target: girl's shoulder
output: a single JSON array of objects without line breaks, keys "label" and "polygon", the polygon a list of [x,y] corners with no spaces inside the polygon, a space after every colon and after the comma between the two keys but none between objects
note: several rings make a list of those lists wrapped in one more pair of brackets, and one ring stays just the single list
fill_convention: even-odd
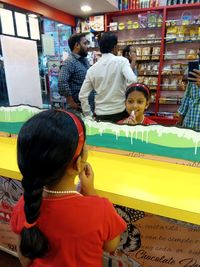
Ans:
[{"label": "girl's shoulder", "polygon": [[147,117],[144,117],[144,119],[143,124],[146,125],[151,125],[156,124],[158,123],[154,121]]}]

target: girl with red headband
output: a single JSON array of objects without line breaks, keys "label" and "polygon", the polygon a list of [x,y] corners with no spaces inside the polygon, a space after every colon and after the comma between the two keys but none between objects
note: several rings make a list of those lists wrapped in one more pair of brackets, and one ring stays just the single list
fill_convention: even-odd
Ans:
[{"label": "girl with red headband", "polygon": [[141,124],[146,125],[155,124],[157,123],[147,117],[144,116],[144,111],[148,108],[149,104],[150,93],[149,89],[146,85],[137,83],[138,84],[132,84],[127,87],[125,96],[126,100],[125,102],[126,110],[129,115],[129,117],[122,120],[118,121],[118,124],[127,124],[132,125]]},{"label": "girl with red headband", "polygon": [[[85,141],[85,127],[81,119],[69,112],[54,110],[50,110],[41,112],[30,119],[24,124],[19,134],[17,144],[17,158],[20,171],[23,177],[22,182],[24,193],[14,209],[11,221],[11,226],[13,230],[18,236],[18,247],[19,257],[23,267],[40,267],[44,266],[55,267],[73,267],[77,266],[98,267],[102,267],[102,260],[103,250],[110,252],[115,250],[119,243],[121,234],[126,228],[126,224],[123,220],[117,213],[110,202],[106,199],[96,195],[93,182],[93,172],[91,167],[87,161],[87,151]],[[74,182],[76,175],[79,175],[80,183],[80,192],[76,191],[76,187]]]}]

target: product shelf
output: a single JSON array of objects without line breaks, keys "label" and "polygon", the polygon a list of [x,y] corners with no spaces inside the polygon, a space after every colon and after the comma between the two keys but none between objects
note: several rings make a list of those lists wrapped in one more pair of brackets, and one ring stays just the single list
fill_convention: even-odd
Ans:
[{"label": "product shelf", "polygon": [[[152,54],[146,55],[148,59],[143,60],[140,58],[137,59],[138,64],[144,63],[144,72],[151,62],[159,62],[158,67],[158,74],[154,75],[154,74],[149,75],[147,71],[144,75],[138,71],[139,77],[146,77],[151,82],[150,78],[157,77],[157,85],[148,85],[147,80],[146,83],[150,88],[156,90],[151,90],[155,96],[155,101],[152,106],[151,111],[155,113],[153,120],[162,122],[161,124],[171,125],[176,123],[177,119],[173,119],[173,116],[168,118],[163,118],[158,116],[161,111],[172,112],[176,113],[186,88],[187,77],[186,72],[187,64],[189,61],[197,59],[197,55],[190,52],[190,50],[200,48],[200,36],[196,34],[195,36],[177,36],[174,38],[167,35],[167,30],[169,26],[175,26],[179,27],[184,26],[187,28],[198,28],[200,25],[194,17],[198,15],[196,10],[200,10],[200,3],[196,3],[192,4],[182,4],[170,6],[165,6],[149,8],[144,8],[107,13],[106,18],[107,26],[111,22],[123,22],[133,19],[133,23],[135,22],[134,18],[139,14],[144,15],[145,16],[148,12],[156,14],[162,15],[162,27],[143,28],[118,30],[117,33],[124,31],[123,35],[119,35],[128,40],[121,40],[120,48],[122,49],[127,45],[132,45],[139,49],[138,47],[144,48],[145,46],[151,48],[158,46],[160,49],[160,54],[158,55],[159,59],[152,60]],[[189,22],[182,21],[182,15],[184,11],[189,11],[193,16]],[[166,71],[172,72],[166,74],[162,72],[167,64],[171,66],[178,64],[183,68],[170,68],[170,70],[166,69]],[[166,95],[172,96],[177,93],[177,98],[167,99],[167,103],[161,96],[162,91]],[[155,33],[155,38],[147,38],[148,29],[150,33]],[[171,54],[169,55],[164,51],[171,50],[178,53]],[[130,35],[131,37],[132,31],[137,39],[131,40]],[[187,53],[183,53],[177,52],[184,49]],[[176,78],[178,86],[173,84],[173,83]],[[164,83],[168,79],[169,83]],[[140,38],[145,35],[146,34],[145,38]],[[120,19],[115,19],[120,16]],[[174,106],[173,109],[169,107]],[[173,25],[169,25],[170,22]]]}]

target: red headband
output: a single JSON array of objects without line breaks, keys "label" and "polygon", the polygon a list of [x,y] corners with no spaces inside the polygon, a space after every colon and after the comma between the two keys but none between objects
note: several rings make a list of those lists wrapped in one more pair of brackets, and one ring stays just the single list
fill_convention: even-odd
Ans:
[{"label": "red headband", "polygon": [[141,87],[147,92],[148,96],[149,99],[150,95],[150,92],[148,87],[144,84],[136,83],[132,83],[134,84],[130,84],[127,88],[126,91],[127,93],[127,89],[128,90],[132,87]]},{"label": "red headband", "polygon": [[80,121],[77,117],[77,116],[72,113],[65,110],[61,110],[59,111],[67,113],[70,117],[71,117],[75,124],[78,132],[79,140],[78,138],[78,143],[75,153],[73,157],[73,160],[77,159],[77,158],[80,154],[84,144],[84,134],[83,127]]}]

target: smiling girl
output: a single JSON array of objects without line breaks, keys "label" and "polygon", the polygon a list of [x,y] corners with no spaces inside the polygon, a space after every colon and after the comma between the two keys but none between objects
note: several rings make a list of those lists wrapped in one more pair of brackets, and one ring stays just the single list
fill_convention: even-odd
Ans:
[{"label": "smiling girl", "polygon": [[132,125],[141,124],[146,125],[155,124],[157,123],[147,117],[144,116],[144,111],[148,108],[149,104],[150,93],[149,89],[146,85],[137,83],[136,84],[132,84],[127,87],[126,93],[125,98],[126,96],[125,106],[126,104],[126,110],[129,115],[129,117],[122,120],[118,121],[118,124],[127,124]]}]

